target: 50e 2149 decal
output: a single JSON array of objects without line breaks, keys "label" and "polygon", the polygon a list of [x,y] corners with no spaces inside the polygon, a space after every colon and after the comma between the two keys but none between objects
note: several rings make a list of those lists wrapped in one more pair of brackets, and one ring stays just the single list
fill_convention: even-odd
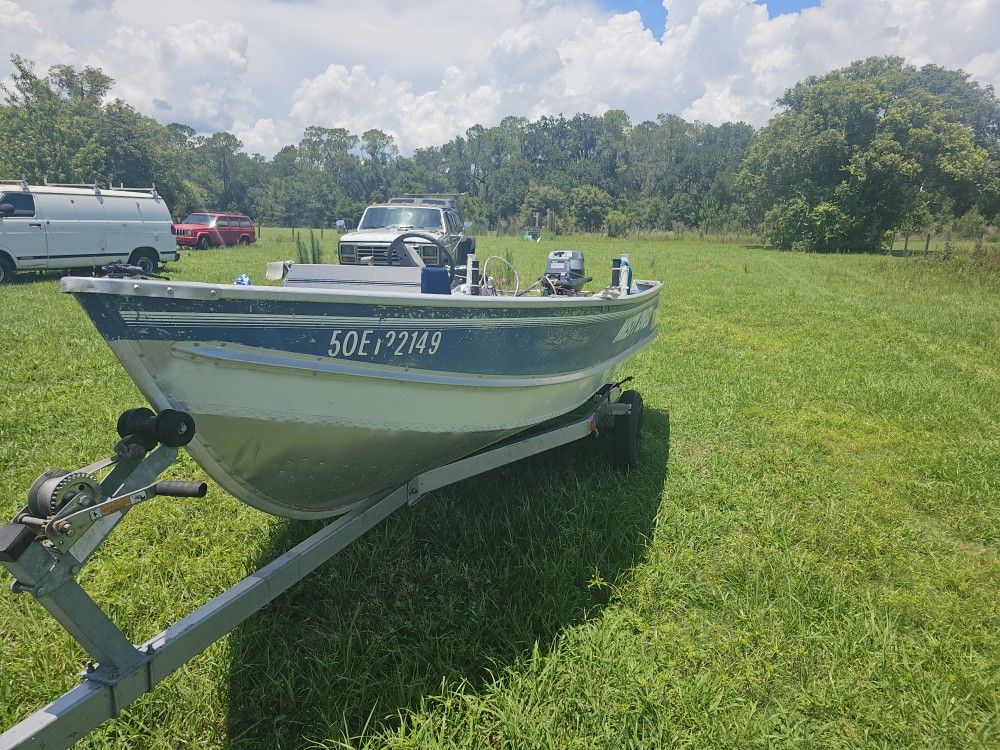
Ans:
[{"label": "50e 2149 decal", "polygon": [[335,329],[331,335],[327,356],[332,357],[370,357],[379,356],[384,349],[390,356],[401,356],[415,353],[433,355],[438,352],[442,339],[442,331],[398,330],[386,330],[364,329],[360,331],[349,329]]}]

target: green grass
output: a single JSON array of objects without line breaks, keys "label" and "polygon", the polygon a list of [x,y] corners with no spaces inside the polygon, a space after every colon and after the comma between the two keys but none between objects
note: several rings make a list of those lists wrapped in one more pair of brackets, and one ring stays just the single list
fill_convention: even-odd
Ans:
[{"label": "green grass", "polygon": [[[549,249],[578,246],[600,281],[612,256],[627,250],[640,275],[663,278],[660,339],[630,367],[648,407],[643,464],[626,477],[609,468],[600,442],[577,445],[461,483],[395,515],[86,740],[82,747],[660,747],[1000,747],[1000,564],[1000,293],[919,259],[794,254],[696,241],[607,240],[575,237],[532,242],[481,237],[479,254],[511,252],[523,274],[536,276]],[[14,513],[33,477],[51,466],[77,467],[110,449],[116,414],[142,400],[71,298],[59,294],[53,276],[0,289],[0,511]],[[317,526],[267,517],[214,489],[205,501],[157,500],[136,508],[82,574],[84,585],[136,641],[148,637],[302,539]],[[0,596],[0,725],[8,725],[74,684],[85,655],[29,597]],[[259,247],[186,253],[173,278],[229,282],[242,271],[261,281],[264,261],[295,257],[289,230],[269,230]],[[186,456],[171,474],[191,478],[203,475]],[[668,410],[673,431],[669,467],[663,434]]]}]

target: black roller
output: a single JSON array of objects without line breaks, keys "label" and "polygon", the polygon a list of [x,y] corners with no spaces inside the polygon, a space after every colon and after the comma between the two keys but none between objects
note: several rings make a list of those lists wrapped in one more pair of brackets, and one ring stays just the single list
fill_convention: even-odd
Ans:
[{"label": "black roller", "polygon": [[159,442],[168,447],[181,447],[187,445],[193,439],[195,432],[195,423],[193,417],[188,413],[170,409],[166,409],[157,414],[155,432]]},{"label": "black roller", "polygon": [[139,441],[140,445],[147,450],[152,450],[159,443],[169,447],[181,447],[188,444],[195,434],[195,422],[189,413],[166,408],[157,415],[148,408],[141,407],[128,410],[122,413],[117,422],[117,431],[120,437],[125,438],[131,436]]},{"label": "black roller", "polygon": [[151,410],[144,407],[128,409],[119,416],[116,428],[121,439],[131,436],[137,439],[145,450],[152,450],[158,442],[155,433],[155,426],[156,414]]}]

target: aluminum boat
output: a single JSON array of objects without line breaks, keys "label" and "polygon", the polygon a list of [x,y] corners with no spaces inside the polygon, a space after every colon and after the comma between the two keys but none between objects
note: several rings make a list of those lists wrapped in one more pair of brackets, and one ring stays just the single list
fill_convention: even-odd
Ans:
[{"label": "aluminum boat", "polygon": [[445,289],[430,290],[428,268],[283,264],[284,286],[250,286],[168,281],[144,278],[63,278],[61,290],[75,296],[153,408],[190,412],[197,432],[187,450],[226,491],[263,511],[294,518],[325,518],[345,512],[367,499],[395,489],[421,472],[464,457],[502,439],[578,408],[627,360],[655,338],[660,281],[633,281],[589,295],[558,283],[558,269],[542,284],[544,293],[533,296],[499,291],[486,275],[479,279],[474,256]]}]

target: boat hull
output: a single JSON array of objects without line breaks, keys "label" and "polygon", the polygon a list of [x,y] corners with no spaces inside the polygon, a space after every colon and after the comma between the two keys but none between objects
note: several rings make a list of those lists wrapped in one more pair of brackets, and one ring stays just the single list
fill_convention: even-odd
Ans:
[{"label": "boat hull", "polygon": [[588,399],[627,360],[655,336],[657,288],[630,300],[584,306],[523,304],[519,300],[456,306],[453,299],[428,300],[428,295],[388,294],[365,296],[262,287],[254,292],[223,286],[120,282],[116,280],[65,279],[63,288],[75,294],[134,381],[155,409],[172,408],[192,413],[198,432],[187,450],[230,494],[269,513],[296,518],[321,518],[342,513],[369,497],[394,489],[420,473],[457,459],[526,428],[573,410]]}]

